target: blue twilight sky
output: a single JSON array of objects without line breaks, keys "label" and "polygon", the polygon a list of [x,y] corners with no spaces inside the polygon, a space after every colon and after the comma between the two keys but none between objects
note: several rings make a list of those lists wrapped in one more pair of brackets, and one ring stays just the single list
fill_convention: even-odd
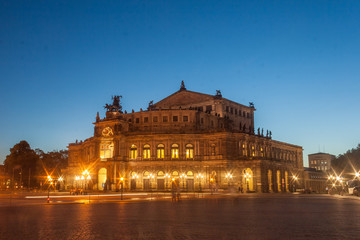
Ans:
[{"label": "blue twilight sky", "polygon": [[27,140],[33,148],[39,148],[45,151],[65,149],[68,143],[87,138],[93,134],[93,122],[98,111],[104,116],[103,104],[111,102],[111,96],[116,94],[123,95],[123,106],[125,110],[145,108],[150,100],[158,101],[179,89],[181,80],[185,81],[188,90],[214,94],[216,89],[220,89],[224,97],[246,105],[252,100],[257,110],[255,114],[256,126],[272,130],[274,139],[303,146],[305,166],[307,163],[307,155],[322,150],[336,155],[344,152],[360,143],[359,111],[360,93],[360,1],[209,1],[42,1],[6,1],[0,0],[0,163],[4,160],[10,148],[21,140]]}]

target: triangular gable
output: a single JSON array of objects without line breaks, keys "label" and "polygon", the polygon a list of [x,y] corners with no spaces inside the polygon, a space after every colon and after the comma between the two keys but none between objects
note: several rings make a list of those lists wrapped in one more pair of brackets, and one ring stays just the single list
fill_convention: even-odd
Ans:
[{"label": "triangular gable", "polygon": [[183,105],[194,104],[208,101],[213,99],[216,98],[215,96],[196,92],[185,90],[180,90],[158,102],[153,105],[154,108],[165,108],[173,106],[179,106]]}]

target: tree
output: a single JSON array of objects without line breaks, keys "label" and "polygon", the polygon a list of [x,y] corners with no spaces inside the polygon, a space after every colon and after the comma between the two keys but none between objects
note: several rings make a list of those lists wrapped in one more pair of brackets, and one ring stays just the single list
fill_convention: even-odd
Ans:
[{"label": "tree", "polygon": [[40,178],[45,177],[49,175],[55,178],[57,178],[61,176],[61,170],[66,168],[68,163],[68,151],[66,150],[54,151],[46,153],[40,150],[37,150],[38,154],[39,154],[39,158],[37,166],[37,174],[38,172]]},{"label": "tree", "polygon": [[11,178],[12,187],[17,186],[32,187],[36,185],[35,173],[36,169],[36,165],[39,158],[35,151],[31,148],[27,141],[22,140],[19,143],[14,145],[14,147],[10,149],[10,154],[6,158],[4,163],[6,171]]},{"label": "tree", "polygon": [[351,173],[358,172],[360,169],[360,145],[359,143],[357,147],[347,151],[347,152],[336,157],[332,162],[332,167],[335,171],[339,173],[342,172],[347,173]]}]

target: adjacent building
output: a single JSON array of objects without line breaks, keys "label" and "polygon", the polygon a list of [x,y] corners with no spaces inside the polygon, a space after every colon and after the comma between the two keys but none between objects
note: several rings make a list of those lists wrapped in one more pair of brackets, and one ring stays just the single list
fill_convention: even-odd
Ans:
[{"label": "adjacent building", "polygon": [[119,96],[113,97],[113,104],[107,106],[106,117],[101,119],[98,112],[94,126],[94,135],[86,140],[69,144],[69,165],[67,170],[66,183],[68,188],[80,187],[96,190],[118,190],[122,188],[127,191],[169,191],[175,188],[185,191],[198,191],[207,190],[218,191],[227,190],[265,192],[286,192],[291,190],[294,175],[303,175],[303,149],[299,146],[274,140],[270,131],[254,127],[254,116],[255,108],[253,104],[245,105],[232,101],[223,97],[219,90],[213,95],[205,94],[187,90],[182,82],[180,90],[154,104],[150,102],[147,110],[127,112],[122,110]]},{"label": "adjacent building", "polygon": [[325,171],[329,171],[331,168],[331,162],[334,158],[335,160],[335,156],[328,153],[324,153],[320,152],[319,153],[309,154],[308,157],[309,166],[310,168],[314,168],[317,170]]}]

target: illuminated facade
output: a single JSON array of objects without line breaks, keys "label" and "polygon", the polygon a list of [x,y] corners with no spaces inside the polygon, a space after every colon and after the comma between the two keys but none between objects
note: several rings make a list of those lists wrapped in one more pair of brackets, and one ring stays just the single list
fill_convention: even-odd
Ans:
[{"label": "illuminated facade", "polygon": [[317,170],[325,171],[329,171],[331,168],[331,161],[335,159],[335,156],[327,153],[323,153],[319,152],[320,153],[309,154],[308,157],[309,166],[310,168],[314,168]]},{"label": "illuminated facade", "polygon": [[[302,147],[273,140],[270,132],[258,129],[254,130],[254,105],[245,106],[222,97],[219,90],[214,96],[186,90],[183,82],[180,90],[155,104],[150,103],[146,111],[123,113],[117,102],[107,107],[106,117],[102,120],[97,114],[94,130],[94,136],[84,141],[69,144],[69,166],[67,170],[67,187],[86,187],[95,190],[118,190],[122,185],[126,191],[168,191],[175,187],[179,188],[183,191],[211,190],[218,191],[224,190],[266,192],[282,192],[289,191],[293,174],[300,174],[303,168]],[[85,169],[90,172],[91,180],[75,180]]]}]

